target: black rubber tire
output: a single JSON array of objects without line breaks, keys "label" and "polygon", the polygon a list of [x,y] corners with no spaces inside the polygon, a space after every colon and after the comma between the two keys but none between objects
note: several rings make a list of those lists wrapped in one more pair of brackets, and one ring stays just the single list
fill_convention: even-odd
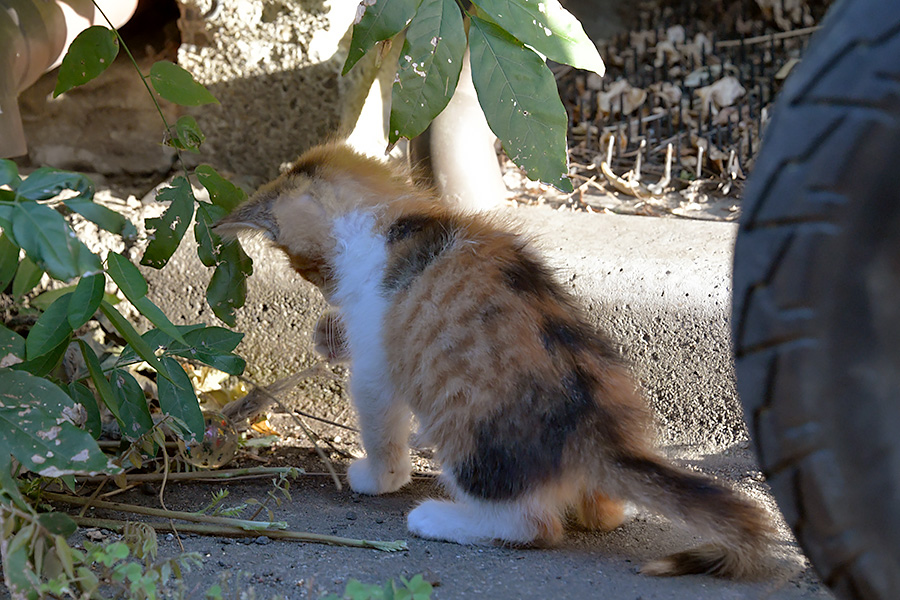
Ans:
[{"label": "black rubber tire", "polygon": [[821,578],[843,598],[897,600],[900,596],[900,3],[896,0],[844,0],[834,4],[801,63],[790,76],[778,100],[745,196],[734,262],[733,330],[739,391],[763,469],[786,518]]}]

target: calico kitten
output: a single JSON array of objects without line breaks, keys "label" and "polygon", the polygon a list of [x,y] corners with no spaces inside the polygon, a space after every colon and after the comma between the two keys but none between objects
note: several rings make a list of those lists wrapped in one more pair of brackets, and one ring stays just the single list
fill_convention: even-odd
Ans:
[{"label": "calico kitten", "polygon": [[[260,231],[285,252],[296,272],[318,286],[338,311],[351,364],[350,392],[359,416],[366,457],[352,463],[347,474],[351,488],[363,494],[394,492],[410,480],[409,434],[411,410],[419,420],[422,440],[435,447],[452,500],[426,500],[408,514],[408,529],[421,537],[464,543],[552,544],[562,538],[564,518],[570,514],[584,527],[609,531],[625,519],[624,502],[631,501],[686,524],[710,543],[647,564],[642,571],[656,575],[703,573],[742,577],[757,571],[770,539],[771,527],[761,508],[708,478],[670,465],[652,445],[652,416],[627,367],[606,335],[591,327],[570,295],[525,238],[490,217],[455,212],[380,162],[356,154],[338,143],[310,149],[286,172],[217,224],[217,232],[227,236],[246,230]],[[339,321],[320,325],[320,336]]]}]

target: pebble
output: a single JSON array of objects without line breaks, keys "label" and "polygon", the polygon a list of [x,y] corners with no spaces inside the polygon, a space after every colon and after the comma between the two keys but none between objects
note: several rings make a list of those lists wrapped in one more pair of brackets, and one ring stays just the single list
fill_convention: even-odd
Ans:
[{"label": "pebble", "polygon": [[357,514],[353,511],[348,511],[346,514],[346,519],[349,520],[355,520],[358,518]]},{"label": "pebble", "polygon": [[266,536],[259,536],[254,540],[256,544],[263,545],[270,544],[268,543],[272,540]]}]

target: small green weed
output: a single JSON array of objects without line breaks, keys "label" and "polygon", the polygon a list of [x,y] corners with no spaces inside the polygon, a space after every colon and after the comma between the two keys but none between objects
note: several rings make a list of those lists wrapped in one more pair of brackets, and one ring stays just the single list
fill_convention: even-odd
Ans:
[{"label": "small green weed", "polygon": [[334,594],[327,596],[322,600],[430,600],[433,587],[420,573],[408,580],[401,576],[399,584],[392,579],[383,585],[375,584],[365,584],[355,579],[349,581],[342,596]]}]

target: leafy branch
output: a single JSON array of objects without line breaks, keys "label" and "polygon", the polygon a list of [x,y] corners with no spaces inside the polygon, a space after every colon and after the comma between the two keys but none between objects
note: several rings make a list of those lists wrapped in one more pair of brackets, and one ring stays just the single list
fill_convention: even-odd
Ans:
[{"label": "leafy branch", "polygon": [[462,8],[453,0],[368,0],[361,3],[343,73],[347,72],[376,44],[389,42],[405,32],[397,73],[393,87],[389,134],[389,143],[419,135],[447,105],[457,85],[465,51],[469,49],[473,81],[479,101],[489,126],[501,141],[508,156],[533,179],[538,179],[566,191],[574,189],[567,176],[566,138],[567,115],[558,95],[555,80],[544,59],[548,59],[603,74],[604,66],[595,46],[585,34],[579,22],[555,0],[473,0],[471,10]]}]

